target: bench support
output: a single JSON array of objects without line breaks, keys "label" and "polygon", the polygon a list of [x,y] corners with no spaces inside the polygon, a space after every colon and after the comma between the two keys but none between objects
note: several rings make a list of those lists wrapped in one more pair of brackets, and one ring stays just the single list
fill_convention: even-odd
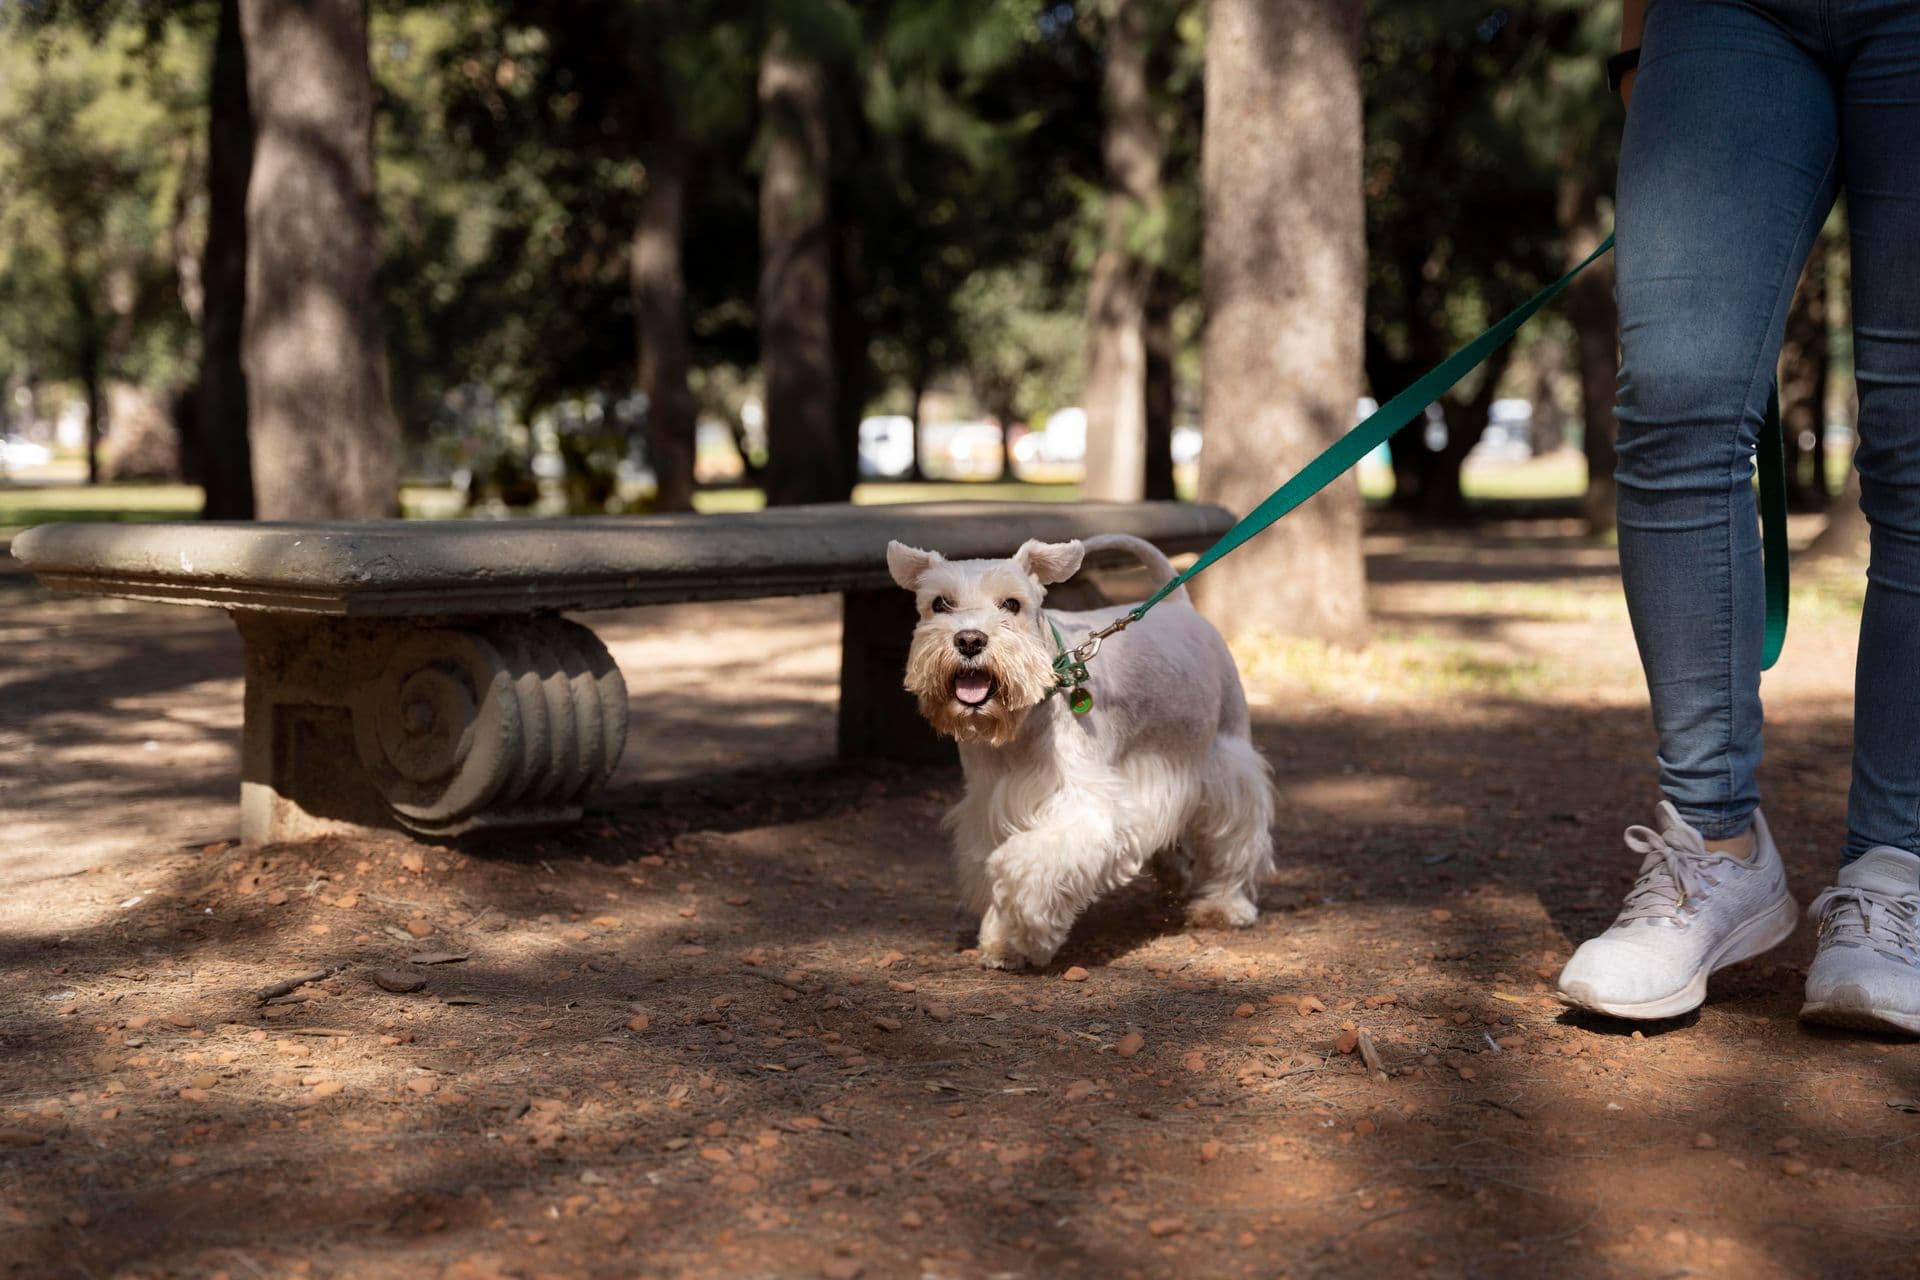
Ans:
[{"label": "bench support", "polygon": [[554,616],[417,622],[242,613],[235,615],[246,649],[246,694],[241,803],[243,839],[258,842],[293,840],[350,828],[396,828],[446,838],[481,829],[555,824],[578,819],[584,798],[607,778],[624,748],[627,725],[627,687],[602,643],[583,626]]},{"label": "bench support", "polygon": [[843,599],[842,657],[838,725],[838,753],[844,759],[887,759],[910,763],[946,763],[958,760],[954,743],[939,737],[920,715],[914,698],[902,686],[913,629],[917,622],[913,595],[892,586],[879,590],[845,592]]}]

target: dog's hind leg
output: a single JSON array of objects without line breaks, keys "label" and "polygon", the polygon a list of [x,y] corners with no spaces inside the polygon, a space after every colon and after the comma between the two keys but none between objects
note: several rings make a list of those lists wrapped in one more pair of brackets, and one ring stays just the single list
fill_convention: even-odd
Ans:
[{"label": "dog's hind leg", "polygon": [[1247,927],[1257,918],[1258,881],[1271,870],[1274,799],[1268,766],[1246,739],[1224,735],[1215,739],[1199,801],[1184,834],[1195,854],[1194,885],[1186,914],[1189,924],[1204,928]]}]

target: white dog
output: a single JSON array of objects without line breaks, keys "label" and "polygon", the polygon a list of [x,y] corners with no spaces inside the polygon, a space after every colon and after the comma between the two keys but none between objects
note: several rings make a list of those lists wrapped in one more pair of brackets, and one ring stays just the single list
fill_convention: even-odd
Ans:
[{"label": "white dog", "polygon": [[1027,542],[1011,559],[954,561],[894,541],[887,550],[894,581],[916,595],[919,614],[904,684],[931,725],[959,742],[967,792],[948,816],[963,903],[980,917],[979,962],[996,968],[1048,964],[1081,911],[1098,896],[1128,883],[1154,858],[1178,877],[1182,842],[1192,860],[1188,921],[1202,927],[1245,927],[1257,919],[1256,884],[1270,868],[1273,797],[1268,766],[1249,741],[1249,711],[1231,655],[1217,631],[1194,611],[1183,589],[1103,645],[1088,665],[1092,708],[1076,716],[1056,682],[1053,665],[1062,645],[1071,649],[1126,611],[1118,607],[1078,613],[1044,613],[1045,587],[1074,575],[1088,550],[1125,549],[1168,581],[1175,571],[1156,547],[1128,535],[1104,535],[1078,543]]}]

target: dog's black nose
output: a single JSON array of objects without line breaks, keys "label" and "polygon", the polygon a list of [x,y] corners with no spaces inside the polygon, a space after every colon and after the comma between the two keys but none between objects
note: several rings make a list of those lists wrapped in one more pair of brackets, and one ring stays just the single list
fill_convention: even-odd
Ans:
[{"label": "dog's black nose", "polygon": [[988,643],[988,636],[981,630],[968,630],[957,633],[954,637],[954,646],[965,657],[975,657],[984,650]]}]

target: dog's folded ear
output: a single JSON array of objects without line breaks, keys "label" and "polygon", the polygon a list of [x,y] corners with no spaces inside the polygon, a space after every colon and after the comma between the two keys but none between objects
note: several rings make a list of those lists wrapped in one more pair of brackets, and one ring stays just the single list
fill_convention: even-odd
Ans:
[{"label": "dog's folded ear", "polygon": [[1083,544],[1077,540],[1061,543],[1046,543],[1031,539],[1022,545],[1013,558],[1015,564],[1044,585],[1063,582],[1079,570],[1086,552]]},{"label": "dog's folded ear", "polygon": [[908,591],[917,591],[919,582],[929,568],[943,561],[939,553],[913,548],[897,541],[890,541],[887,548],[887,564],[892,577],[899,586]]}]

